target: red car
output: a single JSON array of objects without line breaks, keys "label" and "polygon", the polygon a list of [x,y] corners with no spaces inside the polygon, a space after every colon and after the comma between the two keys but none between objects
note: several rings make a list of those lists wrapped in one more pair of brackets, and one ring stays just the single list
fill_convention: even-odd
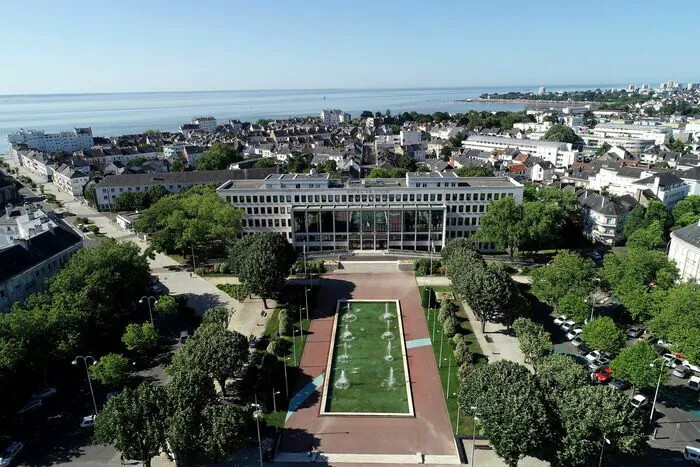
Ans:
[{"label": "red car", "polygon": [[595,372],[591,373],[591,380],[597,383],[604,384],[610,382],[612,378],[611,375],[611,368],[602,368]]}]

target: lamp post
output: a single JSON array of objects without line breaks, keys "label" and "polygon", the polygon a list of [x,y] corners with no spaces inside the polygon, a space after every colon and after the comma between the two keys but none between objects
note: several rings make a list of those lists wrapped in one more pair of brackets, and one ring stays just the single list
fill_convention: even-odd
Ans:
[{"label": "lamp post", "polygon": [[148,305],[149,313],[151,324],[155,324],[154,323],[152,312],[151,299],[153,300],[153,305],[157,304],[158,302],[157,298],[153,296],[143,296],[139,301],[139,303],[143,303],[144,299],[147,301]]},{"label": "lamp post", "polygon": [[254,409],[253,416],[256,420],[257,434],[259,446],[259,458],[260,466],[262,467],[263,465],[262,449],[260,432],[259,421],[263,414],[261,408],[260,404],[257,403],[257,395],[255,395],[255,403],[250,405]]},{"label": "lamp post", "polygon": [[443,340],[444,342],[444,327],[441,331],[440,349],[439,354],[439,368],[441,368],[442,362]]},{"label": "lamp post", "polygon": [[655,409],[655,406],[657,399],[660,387],[661,380],[664,373],[665,363],[666,363],[662,356],[653,361],[651,365],[653,367],[656,361],[661,359],[661,367],[659,373],[659,377],[657,383],[654,397],[651,410],[650,418],[650,422],[653,422],[653,418]]},{"label": "lamp post", "polygon": [[275,389],[273,386],[272,391],[273,407],[273,411],[275,412],[277,411],[276,404],[276,395],[280,394],[280,391],[275,391]]},{"label": "lamp post", "polygon": [[598,467],[602,467],[602,462],[604,451],[605,443],[610,444],[610,440],[606,438],[606,434],[604,432],[603,434],[603,438],[601,444],[601,449],[600,454]]},{"label": "lamp post", "polygon": [[446,396],[446,400],[449,399],[450,391],[451,368],[451,365],[452,359],[450,355],[448,355],[448,372],[447,381]]},{"label": "lamp post", "polygon": [[471,463],[472,467],[475,463],[475,449],[476,427],[476,422],[478,421],[477,412],[476,414],[477,407],[472,405],[471,409],[474,414],[473,419],[474,422],[473,427],[472,449]]},{"label": "lamp post", "polygon": [[294,361],[295,367],[297,366],[297,362],[296,343],[296,337],[297,331],[296,329],[292,329],[293,337],[293,345],[294,357]]},{"label": "lamp post", "polygon": [[95,365],[97,362],[95,358],[89,355],[87,356],[82,356],[78,355],[72,362],[73,365],[76,366],[78,365],[78,360],[82,358],[83,364],[84,362],[88,382],[90,390],[94,408],[94,414],[96,415],[98,411],[97,407],[93,388],[91,382],[91,378],[89,372],[88,360],[92,361],[91,365]]},{"label": "lamp post", "polygon": [[287,367],[286,363],[287,357],[285,357],[283,361],[284,376],[285,382],[285,391],[287,401],[289,399],[288,382],[287,371]]}]

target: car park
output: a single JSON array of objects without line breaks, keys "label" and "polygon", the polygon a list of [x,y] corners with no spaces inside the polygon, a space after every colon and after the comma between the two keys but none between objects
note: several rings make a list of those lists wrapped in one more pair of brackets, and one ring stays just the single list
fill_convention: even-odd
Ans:
[{"label": "car park", "polygon": [[594,350],[592,351],[586,355],[586,359],[589,361],[594,361],[594,360],[604,356],[605,355],[601,352],[597,350]]},{"label": "car park", "polygon": [[624,390],[629,389],[630,385],[627,381],[623,380],[611,380],[609,384],[610,387],[617,390]]},{"label": "car park", "polygon": [[56,388],[54,387],[49,387],[44,389],[33,394],[32,395],[32,399],[44,399],[55,395],[56,393]]},{"label": "car park", "polygon": [[638,338],[643,335],[643,334],[645,330],[643,326],[638,325],[634,325],[634,326],[629,327],[626,332],[626,335],[630,338]]},{"label": "car park", "polygon": [[585,356],[591,352],[593,350],[584,342],[577,346],[577,350],[580,355]]},{"label": "car park", "polygon": [[81,420],[80,427],[83,428],[89,428],[94,426],[96,416],[94,414],[87,416],[83,417],[82,422]]},{"label": "car park", "polygon": [[579,348],[580,350],[580,346],[584,344],[584,342],[581,336],[579,335],[571,339],[571,344],[575,347]]},{"label": "car park", "polygon": [[695,365],[691,363],[691,362],[687,360],[682,360],[682,365],[686,367],[691,371],[695,373],[700,373],[700,365]]},{"label": "car park", "polygon": [[28,402],[21,408],[17,411],[17,414],[20,415],[41,408],[44,404],[42,399],[33,399]]},{"label": "car park", "polygon": [[570,331],[576,324],[574,320],[570,319],[568,319],[561,324],[561,329],[566,332]]},{"label": "car park", "polygon": [[682,365],[678,365],[673,369],[672,374],[673,376],[684,379],[689,377],[691,373],[690,369]]},{"label": "car park", "polygon": [[663,354],[663,358],[667,365],[672,369],[677,367],[678,366],[682,366],[682,360],[673,354],[669,353]]},{"label": "car park", "polygon": [[10,465],[17,457],[19,453],[24,447],[23,443],[19,442],[12,442],[0,455],[0,467],[6,467]]},{"label": "car park", "polygon": [[567,339],[572,340],[576,337],[580,336],[583,331],[581,327],[577,325],[572,328],[566,335]]},{"label": "car park", "polygon": [[591,380],[597,383],[602,384],[608,383],[612,379],[611,372],[611,368],[601,368],[591,374]]},{"label": "car park", "polygon": [[604,357],[600,357],[592,361],[588,364],[588,369],[593,372],[595,372],[601,369],[606,367],[610,362],[610,360]]},{"label": "car park", "polygon": [[555,325],[560,326],[568,319],[568,317],[564,315],[559,315],[553,319],[555,320],[553,321]]},{"label": "car park", "polygon": [[700,377],[696,376],[691,376],[688,382],[687,383],[687,387],[695,391],[700,391]]},{"label": "car park", "polygon": [[637,394],[630,400],[630,404],[635,408],[637,409],[646,406],[648,402],[648,398],[640,394]]}]

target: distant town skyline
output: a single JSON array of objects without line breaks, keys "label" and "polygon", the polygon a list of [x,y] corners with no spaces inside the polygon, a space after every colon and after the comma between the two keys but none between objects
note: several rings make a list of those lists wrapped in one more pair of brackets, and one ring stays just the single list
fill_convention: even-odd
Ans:
[{"label": "distant town skyline", "polygon": [[70,7],[47,0],[14,2],[4,5],[5,26],[0,30],[0,41],[7,45],[3,72],[0,76],[0,95],[19,94],[295,89],[357,89],[593,85],[597,83],[637,83],[657,87],[662,81],[700,82],[700,69],[691,58],[700,39],[694,20],[700,16],[700,1],[681,0],[668,9],[647,1],[622,0],[617,2],[573,4],[544,0],[534,5],[510,0],[484,4],[450,1],[429,7],[413,1],[360,2],[338,5],[315,0],[275,5],[208,0],[195,10],[181,1],[165,1],[101,3],[76,0]]}]

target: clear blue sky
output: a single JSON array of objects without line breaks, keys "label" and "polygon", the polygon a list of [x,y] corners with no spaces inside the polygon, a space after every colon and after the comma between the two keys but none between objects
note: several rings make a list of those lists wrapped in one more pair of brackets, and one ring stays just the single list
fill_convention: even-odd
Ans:
[{"label": "clear blue sky", "polygon": [[100,0],[60,2],[56,0],[2,1],[0,94],[33,93],[314,88],[485,86],[625,83],[630,82],[657,84],[663,80],[700,81],[699,41],[700,0],[677,0],[670,2],[643,0],[532,1],[514,0],[397,1],[275,0],[242,2],[233,0]]}]

